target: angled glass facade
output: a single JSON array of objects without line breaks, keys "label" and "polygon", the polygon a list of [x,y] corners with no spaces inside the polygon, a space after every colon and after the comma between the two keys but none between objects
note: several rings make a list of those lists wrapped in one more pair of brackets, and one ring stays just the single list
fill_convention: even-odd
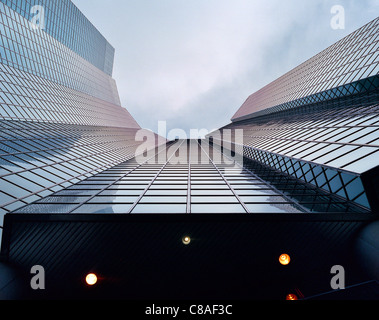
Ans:
[{"label": "angled glass facade", "polygon": [[[301,181],[338,199],[342,202],[349,203],[361,208],[357,211],[378,211],[377,176],[379,161],[379,107],[378,103],[379,83],[379,55],[378,51],[379,17],[250,96],[233,117],[231,123],[223,129],[243,129],[243,156],[280,174]],[[224,139],[215,137],[214,142],[221,145]]]},{"label": "angled glass facade", "polygon": [[[14,69],[26,72],[30,74],[75,90],[101,99],[116,105],[120,105],[120,102],[114,80],[107,74],[93,64],[90,59],[87,60],[52,36],[43,29],[35,28],[31,22],[4,4],[0,2],[0,27],[1,33],[0,50],[1,62],[4,66],[8,66],[5,72],[14,73]],[[96,49],[89,49],[88,52],[96,52]],[[46,9],[45,16],[50,11]],[[61,1],[48,1],[52,3]]]},{"label": "angled glass facade", "polygon": [[[379,78],[377,74],[378,52],[376,44],[378,19],[374,20],[249,97],[227,126],[221,129],[243,130],[243,145],[239,146],[245,161],[237,164],[243,169],[230,173],[216,154],[224,155],[226,141],[235,148],[236,144],[223,136],[210,138],[209,142],[190,140],[155,150],[155,162],[140,162],[133,158],[139,143],[134,139],[139,126],[125,109],[117,105],[117,92],[110,88],[110,77],[79,50],[63,41],[52,29],[36,30],[30,27],[25,10],[1,4],[5,34],[11,34],[13,23],[23,24],[23,35],[31,39],[44,39],[41,47],[64,46],[65,50],[50,51],[51,59],[63,61],[62,51],[80,62],[85,76],[81,80],[67,68],[55,68],[51,74],[43,60],[41,72],[26,68],[15,55],[5,54],[2,66],[2,110],[3,124],[2,157],[2,180],[6,188],[1,193],[3,204],[1,213],[131,213],[253,213],[372,212],[376,205],[375,195],[367,190],[369,185],[375,183],[366,173],[374,170],[378,167],[379,137],[378,97]],[[4,50],[10,52],[9,39],[19,39],[15,36],[3,37]],[[170,160],[176,152],[183,154],[173,165]],[[30,50],[32,42],[20,40],[19,44]],[[82,15],[72,8],[72,19]],[[69,74],[75,78],[66,83],[65,74]],[[165,153],[164,162],[159,158],[161,153]],[[40,58],[47,58],[41,50]],[[99,91],[96,83],[105,90]],[[49,122],[42,127],[39,122]]]},{"label": "angled glass facade", "polygon": [[[247,98],[245,102],[239,109],[232,118],[233,121],[241,120],[296,107],[302,105],[306,105],[312,102],[318,102],[369,90],[370,84],[366,84],[371,77],[377,77],[379,70],[378,44],[377,40],[379,25],[379,19],[377,18],[329,47],[258,91]],[[374,87],[379,86],[376,78]]]},{"label": "angled glass facade", "polygon": [[[351,260],[351,242],[360,228],[376,218],[379,210],[379,52],[378,47],[379,17],[250,96],[233,117],[231,123],[203,139],[194,139],[169,141],[148,130],[142,129],[120,102],[115,81],[112,77],[114,48],[69,0],[0,0],[0,218],[1,260],[18,267],[30,275],[30,266],[43,265],[48,271],[49,286],[58,297],[64,287],[69,297],[80,291],[77,279],[95,268],[105,275],[102,280],[109,281],[103,295],[108,298],[116,292],[128,297],[144,296],[153,289],[160,298],[163,290],[176,297],[189,287],[198,299],[199,287],[208,282],[206,290],[212,297],[225,291],[261,297],[262,287],[268,296],[282,294],[281,289],[299,282],[311,293],[318,288],[329,291],[330,277],[325,285],[311,283],[325,278],[324,272],[330,263],[347,265]],[[299,263],[284,276],[278,269],[278,255],[288,251]],[[43,14],[43,28],[36,28],[35,17]],[[0,291],[16,281],[1,281]],[[50,290],[43,292],[50,298]]]},{"label": "angled glass facade", "polygon": [[368,208],[370,207],[360,176],[370,170],[375,169],[378,165],[379,148],[378,143],[379,136],[378,125],[379,121],[377,105],[364,106],[347,108],[339,108],[300,115],[297,115],[295,120],[292,116],[284,116],[280,119],[257,121],[241,124],[234,124],[228,127],[244,129],[244,155],[259,162],[299,179]]},{"label": "angled glass facade", "polygon": [[[110,76],[112,75],[114,55],[115,50],[102,35],[70,0],[53,1],[49,0],[0,0],[8,7],[1,7],[1,12],[5,11],[9,19],[14,20],[10,23],[16,23],[15,19],[23,22],[32,20],[36,15],[40,13],[38,9],[41,9],[44,16],[43,22],[43,30],[49,35],[57,40],[65,46]],[[16,36],[23,37],[27,35],[32,35],[28,31],[19,26],[19,32]],[[20,16],[16,16],[8,9],[11,9]],[[12,45],[20,46],[19,40]],[[4,24],[4,29],[9,24]],[[20,18],[21,15],[25,20]]]},{"label": "angled glass facade", "polygon": [[[181,140],[160,151],[166,154],[165,160],[160,162],[158,158],[158,149],[154,155],[157,161],[140,163],[132,159],[103,171],[64,190],[42,199],[15,211],[15,213],[111,213],[140,214],[169,213],[178,214],[237,213],[241,214],[252,213],[296,213],[307,212],[307,210],[247,169],[235,168],[229,165],[228,171],[224,161],[214,160],[220,158],[218,148],[205,148],[196,140]],[[177,151],[178,155],[173,163],[172,158]]]},{"label": "angled glass facade", "polygon": [[[4,215],[10,212],[75,184],[104,170],[134,157],[141,142],[135,139],[136,134],[141,128],[125,108],[121,107],[115,80],[111,77],[113,65],[114,49],[99,32],[70,1],[0,1],[0,185],[0,226],[2,231]],[[43,14],[44,22],[43,28],[35,27],[33,17],[37,14]]]}]

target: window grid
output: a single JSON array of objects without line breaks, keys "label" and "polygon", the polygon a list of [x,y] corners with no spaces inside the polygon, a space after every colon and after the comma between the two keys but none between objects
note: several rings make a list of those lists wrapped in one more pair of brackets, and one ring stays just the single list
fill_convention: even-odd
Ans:
[{"label": "window grid", "polygon": [[306,104],[318,102],[343,95],[351,95],[372,83],[370,77],[374,77],[376,83],[379,70],[378,41],[379,17],[334,44],[250,96],[231,119],[237,121],[251,117],[255,117],[270,113],[276,112]]},{"label": "window grid", "polygon": [[[134,158],[100,172],[65,189],[16,210],[12,213],[44,212],[55,213],[101,213],[130,214],[163,213],[167,214],[228,213],[244,214],[263,213],[299,213],[324,212],[367,212],[361,207],[330,194],[311,187],[297,179],[290,179],[256,164],[249,163],[242,167],[232,167],[219,160],[223,152],[217,145],[210,145],[205,141],[175,141],[159,152],[167,154],[165,162],[149,163],[152,158],[158,160],[158,148],[153,156],[143,163],[138,163]],[[350,179],[346,185],[355,181]],[[189,164],[191,169],[189,178]]]},{"label": "window grid", "polygon": [[137,149],[141,142],[135,141],[136,129],[79,126],[63,124],[22,122],[23,121],[0,121],[0,181],[2,185],[0,196],[1,209],[0,216],[11,211],[61,190],[117,164],[134,157]]},{"label": "window grid", "polygon": [[[107,74],[112,75],[114,53],[114,49],[91,23],[76,7],[71,1],[65,0],[58,0],[54,1],[48,0],[2,0],[0,1],[19,14],[27,20],[31,21],[32,18],[31,9],[34,5],[39,5],[44,7],[45,19],[45,27],[44,31],[71,49],[98,68],[102,70]],[[15,12],[13,15],[16,16]]]}]

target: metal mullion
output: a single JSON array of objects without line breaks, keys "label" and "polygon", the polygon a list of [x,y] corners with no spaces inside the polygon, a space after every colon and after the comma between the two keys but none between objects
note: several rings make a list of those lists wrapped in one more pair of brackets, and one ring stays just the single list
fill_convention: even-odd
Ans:
[{"label": "metal mullion", "polygon": [[[291,203],[293,203],[297,205],[302,208],[302,209],[308,213],[311,213],[311,211],[310,211],[295,200],[289,197],[275,187],[252,172],[239,163],[235,161],[233,162],[236,164],[255,178],[259,180],[262,183],[279,194],[281,196]],[[228,156],[224,154],[224,156],[225,156],[231,160]]]},{"label": "metal mullion", "polygon": [[[364,146],[379,147],[379,145],[359,144],[355,143],[341,142],[333,141],[325,140],[327,141],[317,140],[302,139],[290,138],[278,138],[276,137],[259,136],[253,138],[262,138],[268,140],[274,140],[279,141],[278,144],[281,141],[301,142],[312,143],[323,143],[330,144],[343,145],[360,146]],[[265,150],[267,150],[267,147],[264,147]],[[268,147],[272,149],[272,146]]]},{"label": "metal mullion", "polygon": [[[130,214],[132,211],[140,201],[160,174],[167,165],[172,157],[174,156],[176,152],[181,146],[185,140],[182,141],[182,142],[169,158],[167,160],[163,166],[162,166],[158,172],[153,178],[143,191],[141,195],[140,195],[129,209],[127,213]],[[167,149],[168,148],[164,149],[167,150]],[[161,153],[163,151],[162,149]]]},{"label": "metal mullion", "polygon": [[167,145],[166,144],[166,148],[155,154],[144,162],[138,165],[121,176],[110,184],[106,185],[106,186],[95,193],[90,197],[84,201],[83,201],[67,213],[71,214],[74,210],[76,210],[83,205],[108,188],[121,180],[132,172],[133,172],[140,167],[146,163],[160,153],[166,150],[167,149]]},{"label": "metal mullion", "polygon": [[[30,205],[24,201],[22,200],[34,195],[44,198],[38,194],[49,189],[49,192],[51,188],[58,186],[64,183],[69,182],[74,179],[80,179],[77,177],[73,177],[69,179],[66,179],[58,183],[56,183],[51,186],[47,187],[35,192],[31,192],[31,193],[23,197],[19,198],[17,198],[13,201],[7,203],[2,206],[4,210],[7,210],[8,212],[12,212],[4,207],[7,206],[17,201],[20,201],[25,203],[25,205]],[[82,176],[89,173],[89,174],[93,174],[94,171],[101,170],[106,170],[106,167],[103,168],[105,169],[101,169],[101,167],[100,167],[86,171],[82,174]],[[24,206],[21,207],[14,210],[18,210],[24,207]],[[64,189],[63,186],[62,189]]]},{"label": "metal mullion", "polygon": [[[72,136],[67,137],[67,136],[62,133],[59,133],[61,134],[52,138],[50,137],[42,136],[39,138],[33,139],[29,137],[20,138],[4,139],[0,139],[0,142],[5,141],[16,141],[20,140],[21,141],[30,140],[32,141],[41,140],[41,141],[49,139],[63,139],[72,138]],[[98,135],[91,133],[86,134],[88,135],[83,135],[78,137],[85,138],[90,138],[109,137],[122,137],[125,135],[119,134],[104,134]],[[57,129],[59,130],[63,132],[69,131],[68,132],[74,131],[71,128],[69,129]],[[19,129],[18,127],[18,130],[23,131],[21,132],[28,131],[32,131],[35,129]],[[40,129],[40,131],[54,131],[56,130],[48,129]],[[85,132],[86,133],[87,132],[83,130],[79,130],[74,132],[75,133]],[[6,121],[8,120],[3,120]]]},{"label": "metal mullion", "polygon": [[188,169],[187,188],[187,201],[186,212],[187,214],[191,213],[191,155],[192,141],[191,139],[187,140],[189,141],[188,162]]},{"label": "metal mullion", "polygon": [[[100,142],[88,144],[79,145],[75,146],[69,146],[57,148],[46,148],[35,150],[30,151],[22,152],[4,153],[0,154],[0,156],[6,156],[11,155],[16,156],[19,154],[24,154],[35,153],[43,151],[47,152],[48,151],[67,150],[71,152],[76,152],[79,150],[72,150],[75,148],[82,148],[88,151],[84,148],[95,146],[113,143],[115,142],[130,141],[128,140],[117,140],[119,141],[104,142]],[[134,145],[127,145],[127,147],[125,148],[130,148],[138,145],[136,144]],[[87,150],[92,151],[91,148]]]},{"label": "metal mullion", "polygon": [[[35,166],[35,168],[29,169],[25,169],[21,171],[13,172],[5,174],[1,176],[0,177],[1,178],[12,175],[17,173],[21,173],[26,172],[37,169],[42,169],[48,167],[50,167],[57,164],[61,164],[63,165],[68,162],[73,161],[80,160],[84,160],[94,156],[101,156],[101,155],[109,153],[111,151],[125,150],[125,148],[121,147],[119,148],[110,150],[101,152],[102,153],[91,154],[84,157],[78,157],[71,159],[67,160],[55,161],[51,164],[47,164],[42,166]],[[32,164],[32,162],[27,161],[23,160],[28,163]],[[72,169],[70,169],[76,172],[78,172]],[[78,174],[82,174],[79,171]],[[45,150],[41,150],[39,151],[43,151]],[[76,166],[73,164],[72,164],[72,165]],[[36,153],[38,152],[37,150]]]},{"label": "metal mullion", "polygon": [[204,152],[214,167],[220,175],[238,201],[247,213],[250,213],[249,209],[247,207],[243,201],[241,199],[234,189],[219,169],[214,163],[210,157],[207,153],[203,148],[199,142],[197,142],[200,147]]}]

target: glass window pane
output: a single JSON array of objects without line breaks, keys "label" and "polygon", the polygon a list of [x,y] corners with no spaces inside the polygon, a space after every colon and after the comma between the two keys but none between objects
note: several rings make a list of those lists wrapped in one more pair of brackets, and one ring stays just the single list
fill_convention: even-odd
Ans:
[{"label": "glass window pane", "polygon": [[129,203],[133,204],[138,198],[138,196],[96,196],[90,200],[89,201],[88,203]]},{"label": "glass window pane", "polygon": [[327,153],[320,157],[312,159],[314,160],[311,160],[321,164],[322,164],[326,163],[341,155],[353,150],[357,148],[356,146],[352,146],[348,145],[342,146],[336,145],[336,149]]},{"label": "glass window pane", "polygon": [[346,170],[358,173],[362,173],[367,171],[377,166],[378,165],[378,161],[379,153],[377,152],[374,153],[348,165],[343,167],[344,170]]},{"label": "glass window pane", "polygon": [[[0,191],[0,207],[4,205],[4,204],[15,200],[17,199]],[[1,184],[3,182],[1,181],[0,181]]]},{"label": "glass window pane", "polygon": [[175,196],[143,196],[139,203],[168,203],[166,204],[175,203],[186,203],[187,199],[187,197]]},{"label": "glass window pane", "polygon": [[267,186],[262,186],[262,188],[261,188],[255,186],[254,188],[237,190],[236,188],[235,190],[238,195],[272,195],[276,194],[273,190],[269,189],[267,189]]},{"label": "glass window pane", "polygon": [[53,203],[58,204],[60,203],[65,204],[67,203],[78,204],[88,199],[88,196],[51,196],[47,197],[38,201],[38,203]]},{"label": "glass window pane", "polygon": [[166,195],[168,194],[173,196],[175,195],[182,196],[186,196],[187,194],[187,190],[183,189],[184,190],[151,190],[149,189],[145,194],[145,196],[153,196]]},{"label": "glass window pane", "polygon": [[246,212],[243,207],[239,204],[191,204],[191,213],[246,213]]},{"label": "glass window pane", "polygon": [[15,210],[16,213],[35,213],[52,214],[56,213],[58,214],[67,213],[71,211],[76,205],[71,205],[51,204],[31,204],[29,205],[19,209]]},{"label": "glass window pane", "polygon": [[264,203],[268,202],[271,203],[275,203],[279,202],[280,203],[285,203],[289,201],[284,198],[279,196],[273,195],[275,196],[241,196],[241,200],[245,203]]},{"label": "glass window pane", "polygon": [[379,149],[372,147],[360,147],[355,150],[337,159],[327,163],[329,165],[335,167],[341,167],[364,156],[377,150]]},{"label": "glass window pane", "polygon": [[235,196],[191,196],[191,203],[239,203],[239,202]]},{"label": "glass window pane", "polygon": [[267,203],[265,204],[246,204],[247,207],[251,213],[300,213],[303,211],[301,211],[290,204],[271,204]]},{"label": "glass window pane", "polygon": [[131,213],[136,214],[161,214],[182,213],[186,213],[186,204],[164,204],[160,205],[156,204],[138,204],[132,211]]},{"label": "glass window pane", "polygon": [[131,206],[131,204],[84,204],[77,209],[72,213],[79,213],[88,214],[95,213],[102,214],[106,213],[113,214],[111,213],[123,214],[127,213]]},{"label": "glass window pane", "polygon": [[191,191],[191,196],[207,195],[210,196],[215,195],[219,195],[232,196],[233,194],[233,192],[229,189],[210,190],[200,190],[194,189],[192,190]]}]

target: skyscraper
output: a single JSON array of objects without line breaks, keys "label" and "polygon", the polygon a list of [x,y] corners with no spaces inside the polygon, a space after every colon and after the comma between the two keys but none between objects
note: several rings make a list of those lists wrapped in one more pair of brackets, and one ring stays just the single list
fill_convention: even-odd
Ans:
[{"label": "skyscraper", "polygon": [[[16,293],[16,297],[32,297],[213,298],[282,298],[288,293],[295,293],[301,297],[310,297],[330,290],[330,267],[343,264],[351,276],[347,281],[352,284],[373,281],[372,273],[362,274],[350,251],[359,245],[357,235],[377,217],[378,206],[379,134],[378,96],[379,78],[378,41],[379,19],[374,20],[250,96],[233,117],[231,123],[205,139],[168,141],[140,127],[120,102],[115,82],[112,77],[114,48],[69,0],[21,1],[0,1],[1,63],[0,123],[2,128],[0,163],[2,238],[1,255],[4,267],[16,273],[3,281],[0,293]],[[34,289],[29,286],[32,266],[42,266],[46,273],[46,288]],[[99,283],[90,289],[83,282],[89,272],[99,275]],[[284,269],[277,260],[284,252],[290,255],[292,263]],[[371,261],[372,251],[358,250],[362,261]]]},{"label": "skyscraper", "polygon": [[[271,83],[249,97],[232,118],[233,123],[226,128],[239,128],[244,130],[244,156],[286,175],[311,185],[317,190],[336,197],[343,203],[353,205],[348,211],[378,211],[378,187],[379,151],[378,144],[379,132],[376,123],[378,119],[378,100],[379,72],[377,39],[379,19],[375,19]],[[311,211],[327,211],[331,210],[344,211],[336,208],[315,208],[311,206]],[[303,201],[300,194],[298,200]]]},{"label": "skyscraper", "polygon": [[[133,157],[138,143],[135,139],[135,134],[140,127],[126,109],[121,107],[116,85],[112,75],[114,49],[99,32],[70,1],[0,1],[1,17],[0,24],[1,86],[0,109],[1,133],[1,158],[0,225],[3,226],[3,218],[6,213],[68,187],[105,169]],[[35,13],[45,20],[43,25],[31,23]]]}]

